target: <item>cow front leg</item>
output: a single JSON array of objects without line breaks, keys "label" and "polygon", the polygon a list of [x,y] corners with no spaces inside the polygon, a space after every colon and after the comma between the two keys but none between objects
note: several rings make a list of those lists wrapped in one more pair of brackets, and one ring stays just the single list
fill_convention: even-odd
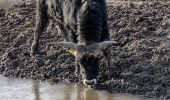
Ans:
[{"label": "cow front leg", "polygon": [[75,70],[75,75],[78,76],[80,75],[80,67],[78,63],[78,59],[76,57],[75,65],[76,63]]},{"label": "cow front leg", "polygon": [[103,50],[103,53],[106,59],[106,65],[108,68],[109,74],[112,76],[116,76],[120,75],[120,71],[117,67],[113,65],[112,59],[114,58],[112,58],[111,49],[109,48],[105,48],[107,49]]},{"label": "cow front leg", "polygon": [[31,46],[31,48],[30,55],[33,56],[36,54],[38,48],[38,44],[39,38],[40,33],[34,33],[34,37],[33,42]]}]

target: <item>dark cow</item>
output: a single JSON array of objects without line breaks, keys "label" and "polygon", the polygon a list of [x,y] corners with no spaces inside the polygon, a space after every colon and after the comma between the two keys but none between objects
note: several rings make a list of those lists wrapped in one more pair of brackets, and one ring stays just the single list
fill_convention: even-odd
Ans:
[{"label": "dark cow", "polygon": [[99,66],[99,55],[103,54],[106,58],[109,69],[112,67],[111,57],[111,53],[109,48],[107,47],[110,45],[115,43],[115,41],[108,41],[110,40],[110,36],[108,31],[107,22],[106,1],[104,0],[37,0],[36,7],[37,12],[36,19],[36,30],[34,34],[34,40],[31,49],[31,55],[34,55],[36,52],[40,35],[44,29],[45,28],[47,27],[49,20],[51,20],[56,23],[59,28],[64,36],[67,42],[61,42],[57,44],[59,44],[72,49],[75,50],[74,54],[76,58],[76,72],[81,74],[82,76],[83,81],[85,85],[93,85],[97,83],[96,80],[98,74]]}]

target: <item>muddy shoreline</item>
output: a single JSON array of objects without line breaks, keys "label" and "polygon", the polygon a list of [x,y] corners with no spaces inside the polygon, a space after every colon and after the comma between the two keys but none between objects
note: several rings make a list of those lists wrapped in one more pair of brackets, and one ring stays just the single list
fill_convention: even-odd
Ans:
[{"label": "muddy shoreline", "polygon": [[[121,1],[116,4],[113,2],[108,2],[108,24],[110,32],[112,39],[116,39],[120,44],[119,46],[112,47],[112,51],[114,66],[118,67],[120,72],[120,76],[110,77],[108,74],[104,59],[101,57],[101,65],[99,74],[98,79],[101,84],[99,85],[100,89],[107,89],[113,92],[124,93],[129,93],[143,95],[149,97],[156,97],[161,99],[170,99],[170,3],[165,1],[166,2],[151,2],[135,3],[139,1],[131,2],[121,2]],[[29,54],[30,50],[30,46],[32,42],[33,38],[33,34],[35,26],[35,9],[34,5],[30,6],[19,5],[12,8],[4,9],[0,9],[0,74],[5,76],[12,77],[16,77],[30,79],[37,79],[54,83],[63,80],[67,82],[71,82],[78,83],[79,79],[74,74],[75,67],[74,61],[74,57],[70,54],[66,53],[64,48],[52,45],[50,44],[64,40],[62,36],[55,26],[55,24],[50,25],[47,31],[43,32],[41,37],[39,51],[35,58],[32,58]]]}]

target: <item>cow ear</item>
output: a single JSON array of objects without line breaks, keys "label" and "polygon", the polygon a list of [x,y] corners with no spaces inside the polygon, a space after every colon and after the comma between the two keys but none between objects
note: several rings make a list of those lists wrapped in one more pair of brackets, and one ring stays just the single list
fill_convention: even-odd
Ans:
[{"label": "cow ear", "polygon": [[76,50],[77,50],[77,44],[72,42],[58,42],[57,45],[61,45],[65,47],[70,48]]},{"label": "cow ear", "polygon": [[118,43],[115,41],[102,41],[104,42],[100,42],[99,45],[100,49],[105,49],[110,46]]}]

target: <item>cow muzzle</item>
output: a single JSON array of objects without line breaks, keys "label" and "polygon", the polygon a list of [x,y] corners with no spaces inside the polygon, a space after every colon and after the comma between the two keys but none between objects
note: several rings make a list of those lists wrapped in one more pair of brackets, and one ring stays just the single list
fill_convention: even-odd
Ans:
[{"label": "cow muzzle", "polygon": [[86,86],[91,86],[97,84],[97,83],[96,79],[88,80],[84,79],[83,82]]}]

